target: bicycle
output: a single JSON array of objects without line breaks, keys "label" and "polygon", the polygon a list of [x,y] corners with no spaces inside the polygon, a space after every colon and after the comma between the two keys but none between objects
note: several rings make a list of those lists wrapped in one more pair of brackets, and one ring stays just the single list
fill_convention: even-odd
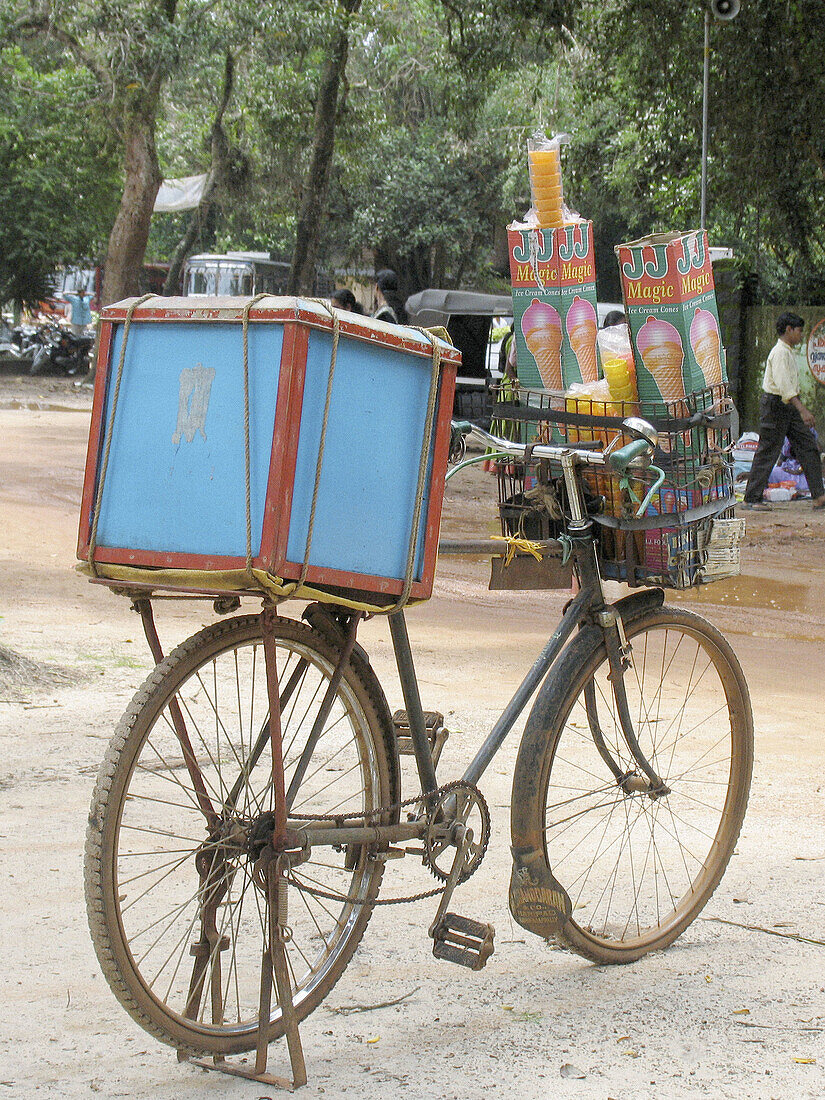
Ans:
[{"label": "bicycle", "polygon": [[[86,844],[86,891],[92,936],[105,976],[122,1005],[145,1029],[186,1057],[211,1055],[219,1069],[282,1084],[266,1072],[267,1043],[286,1035],[295,1085],[307,1080],[297,1025],[327,996],[351,959],[376,904],[387,860],[417,853],[438,881],[440,900],[430,931],[435,956],[480,970],[494,949],[493,928],[447,910],[454,890],[481,866],[490,833],[490,814],[477,784],[534,695],[512,776],[510,909],[521,926],[599,963],[626,963],[669,945],[688,927],[712,895],[734,850],[747,804],[753,753],[752,718],[747,684],[732,648],[716,628],[692,612],[665,606],[661,587],[638,590],[610,604],[604,596],[596,527],[589,512],[584,476],[647,478],[648,490],[635,512],[641,516],[665,473],[651,463],[657,433],[646,421],[624,421],[631,442],[621,447],[510,441],[473,428],[474,437],[509,462],[557,471],[564,530],[541,541],[541,550],[570,557],[581,587],[462,777],[442,785],[435,771],[444,735],[442,717],[422,709],[403,608],[388,616],[406,710],[393,715],[367,655],[356,639],[362,612],[315,602],[299,620],[282,617],[266,602],[261,613],[224,619],[206,627],[164,657],[154,625],[150,592],[132,593],[158,666],[137,692],[115,733],[96,783]],[[415,757],[420,789],[402,792],[398,742]],[[227,1067],[226,1056],[256,1049],[255,1068]],[[240,598],[224,596],[215,603],[220,613],[238,610]],[[454,431],[457,447],[470,426]]]}]

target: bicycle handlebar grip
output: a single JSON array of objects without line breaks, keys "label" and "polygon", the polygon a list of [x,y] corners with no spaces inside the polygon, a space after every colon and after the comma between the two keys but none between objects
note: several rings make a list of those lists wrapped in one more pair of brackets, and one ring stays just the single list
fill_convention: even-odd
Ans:
[{"label": "bicycle handlebar grip", "polygon": [[612,453],[607,456],[607,462],[610,467],[619,474],[623,474],[631,463],[637,458],[643,455],[650,454],[651,447],[648,441],[644,439],[637,439]]},{"label": "bicycle handlebar grip", "polygon": [[452,432],[459,432],[463,435],[469,434],[473,429],[473,424],[467,420],[461,421],[451,420],[451,426]]}]

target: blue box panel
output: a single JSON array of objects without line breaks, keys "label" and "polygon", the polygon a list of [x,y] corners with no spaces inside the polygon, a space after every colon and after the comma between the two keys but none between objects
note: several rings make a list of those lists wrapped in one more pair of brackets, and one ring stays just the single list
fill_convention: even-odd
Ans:
[{"label": "blue box panel", "polygon": [[[386,347],[341,338],[338,350],[309,561],[311,565],[376,576],[403,578],[405,574],[431,375],[431,360]],[[288,561],[302,563],[304,559],[332,347],[332,334],[311,330],[309,341],[301,423],[287,551]],[[422,577],[432,446],[419,528],[414,580]]]},{"label": "blue box panel", "polygon": [[[246,552],[244,412],[242,325],[238,324],[133,322],[130,329],[97,533],[98,545],[155,551],[244,557]],[[282,324],[249,326],[249,342],[252,554],[259,553],[272,443],[283,340]],[[124,331],[121,324],[114,334],[104,425],[108,424]]]}]

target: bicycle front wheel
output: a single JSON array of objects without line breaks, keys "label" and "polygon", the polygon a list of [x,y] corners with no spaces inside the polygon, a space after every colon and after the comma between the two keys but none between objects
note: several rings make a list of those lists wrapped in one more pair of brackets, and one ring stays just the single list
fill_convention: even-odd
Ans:
[{"label": "bicycle front wheel", "polygon": [[[598,963],[627,963],[673,942],[702,910],[718,884],[732,854],[745,813],[752,769],[753,741],[751,707],[746,683],[735,655],[723,636],[703,618],[685,611],[661,607],[624,623],[633,661],[623,676],[631,714],[642,754],[664,782],[663,791],[653,791],[624,739],[609,678],[610,667],[600,633],[584,631],[563,658],[542,710],[541,697],[524,741],[541,737],[543,755],[538,780],[520,785],[533,793],[531,804],[524,809],[535,845],[543,850],[549,868],[571,898],[572,914],[555,935],[562,944]],[[539,747],[534,743],[520,752],[514,783],[514,803],[520,776]]]},{"label": "bicycle front wheel", "polygon": [[[114,736],[98,778],[91,811],[86,850],[86,896],[92,936],[104,974],[120,1002],[144,1028],[162,1040],[187,1051],[225,1055],[252,1049],[257,1043],[261,961],[267,926],[265,885],[254,872],[255,837],[265,837],[273,803],[268,697],[260,615],[217,622],[183,643],[160,664],[134,698]],[[294,787],[290,814],[364,814],[398,802],[397,772],[386,703],[366,660],[355,657],[348,665],[299,784],[291,782],[338,660],[337,650],[303,623],[278,618],[274,628],[287,788]],[[379,889],[383,864],[366,845],[351,849],[319,849],[293,870],[289,896],[287,957],[296,1013],[301,1019],[316,1007],[341,975],[363,933]],[[269,1040],[284,1032],[280,1008],[274,1005],[268,1025]],[[389,821],[389,809],[375,821]],[[180,738],[183,727],[191,752]]]}]

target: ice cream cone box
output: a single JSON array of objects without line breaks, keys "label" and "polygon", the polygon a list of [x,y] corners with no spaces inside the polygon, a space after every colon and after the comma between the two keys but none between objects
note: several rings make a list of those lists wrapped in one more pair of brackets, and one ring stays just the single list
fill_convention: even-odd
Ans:
[{"label": "ice cream cone box", "polygon": [[413,544],[412,597],[427,598],[433,581],[459,351],[426,333],[345,313],[335,315],[322,304],[298,298],[265,297],[251,301],[239,298],[158,298],[109,306],[102,314],[94,403],[82,503],[78,557],[98,563],[199,571],[244,569],[250,553],[253,567],[283,579],[298,579],[307,561],[306,583],[394,596],[403,590]]},{"label": "ice cream cone box", "polygon": [[705,230],[680,234],[661,234],[649,236],[617,247],[625,311],[630,326],[639,395],[643,415],[646,402],[676,401],[688,394],[698,392],[726,381],[725,358],[722,346],[711,261]]},{"label": "ice cream cone box", "polygon": [[562,391],[574,383],[595,382],[598,377],[596,345],[597,317],[592,222],[579,222],[556,229],[538,229],[516,224],[507,227],[519,381],[524,388]]}]

